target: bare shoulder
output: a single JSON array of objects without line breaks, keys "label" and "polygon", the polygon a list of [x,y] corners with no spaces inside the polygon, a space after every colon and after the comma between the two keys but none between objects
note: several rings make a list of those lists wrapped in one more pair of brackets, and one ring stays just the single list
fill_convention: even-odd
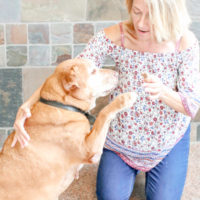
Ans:
[{"label": "bare shoulder", "polygon": [[120,29],[119,24],[115,24],[115,25],[105,28],[104,30],[106,37],[116,44],[120,44],[120,39],[121,41],[120,34]]},{"label": "bare shoulder", "polygon": [[181,39],[180,49],[183,50],[184,50],[190,47],[195,43],[197,39],[193,32],[189,30],[185,32]]}]

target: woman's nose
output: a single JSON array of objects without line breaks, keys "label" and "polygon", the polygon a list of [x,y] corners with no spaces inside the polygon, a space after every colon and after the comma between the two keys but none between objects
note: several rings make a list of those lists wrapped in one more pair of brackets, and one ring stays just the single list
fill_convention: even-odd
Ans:
[{"label": "woman's nose", "polygon": [[145,16],[142,15],[139,20],[138,22],[138,26],[139,28],[143,28],[146,24],[145,20]]}]

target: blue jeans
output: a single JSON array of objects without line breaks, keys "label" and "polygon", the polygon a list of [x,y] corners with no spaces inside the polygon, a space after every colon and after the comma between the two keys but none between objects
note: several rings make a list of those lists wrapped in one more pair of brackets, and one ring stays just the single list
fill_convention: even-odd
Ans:
[{"label": "blue jeans", "polygon": [[[145,190],[147,200],[180,200],[184,186],[187,172],[188,160],[189,149],[190,141],[190,126],[189,126],[184,136],[175,146],[165,158],[156,166],[152,169],[146,173],[146,177]],[[104,149],[100,162],[97,177],[97,182],[96,191],[98,200],[128,200],[130,197],[134,186],[135,178],[139,171],[131,167],[124,162],[117,154],[110,150]]]}]

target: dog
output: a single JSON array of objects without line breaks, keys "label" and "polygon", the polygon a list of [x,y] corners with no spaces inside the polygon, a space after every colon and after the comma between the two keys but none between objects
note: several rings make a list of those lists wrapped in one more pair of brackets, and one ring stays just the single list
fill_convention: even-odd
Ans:
[{"label": "dog", "polygon": [[0,154],[0,200],[57,200],[60,194],[67,189],[77,175],[78,172],[84,163],[97,163],[101,156],[108,128],[111,121],[116,115],[116,114],[124,109],[132,106],[136,100],[137,94],[133,92],[121,94],[117,97],[100,111],[91,129],[88,111],[95,107],[95,102],[98,97],[107,95],[117,86],[118,78],[117,72],[109,69],[98,69],[91,61],[84,59],[70,59],[59,64],[52,75],[43,84],[40,94],[40,100],[34,104],[31,110],[31,117],[26,120],[24,126],[31,139],[28,146],[23,149],[18,142],[12,149],[11,146],[15,132],[11,133],[6,140]]}]

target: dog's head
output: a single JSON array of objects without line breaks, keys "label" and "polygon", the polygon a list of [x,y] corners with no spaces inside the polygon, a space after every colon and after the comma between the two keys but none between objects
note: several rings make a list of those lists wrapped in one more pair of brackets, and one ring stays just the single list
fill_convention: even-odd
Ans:
[{"label": "dog's head", "polygon": [[[118,78],[118,73],[112,70],[108,69],[100,69],[96,67],[92,61],[85,59],[72,59],[65,61],[62,65],[57,67],[56,72],[57,73],[61,73],[63,87],[67,94],[77,99],[83,100],[88,102],[92,101],[95,102],[96,98],[107,95],[108,94],[117,86]],[[93,104],[90,108],[94,107],[94,105]]]}]

